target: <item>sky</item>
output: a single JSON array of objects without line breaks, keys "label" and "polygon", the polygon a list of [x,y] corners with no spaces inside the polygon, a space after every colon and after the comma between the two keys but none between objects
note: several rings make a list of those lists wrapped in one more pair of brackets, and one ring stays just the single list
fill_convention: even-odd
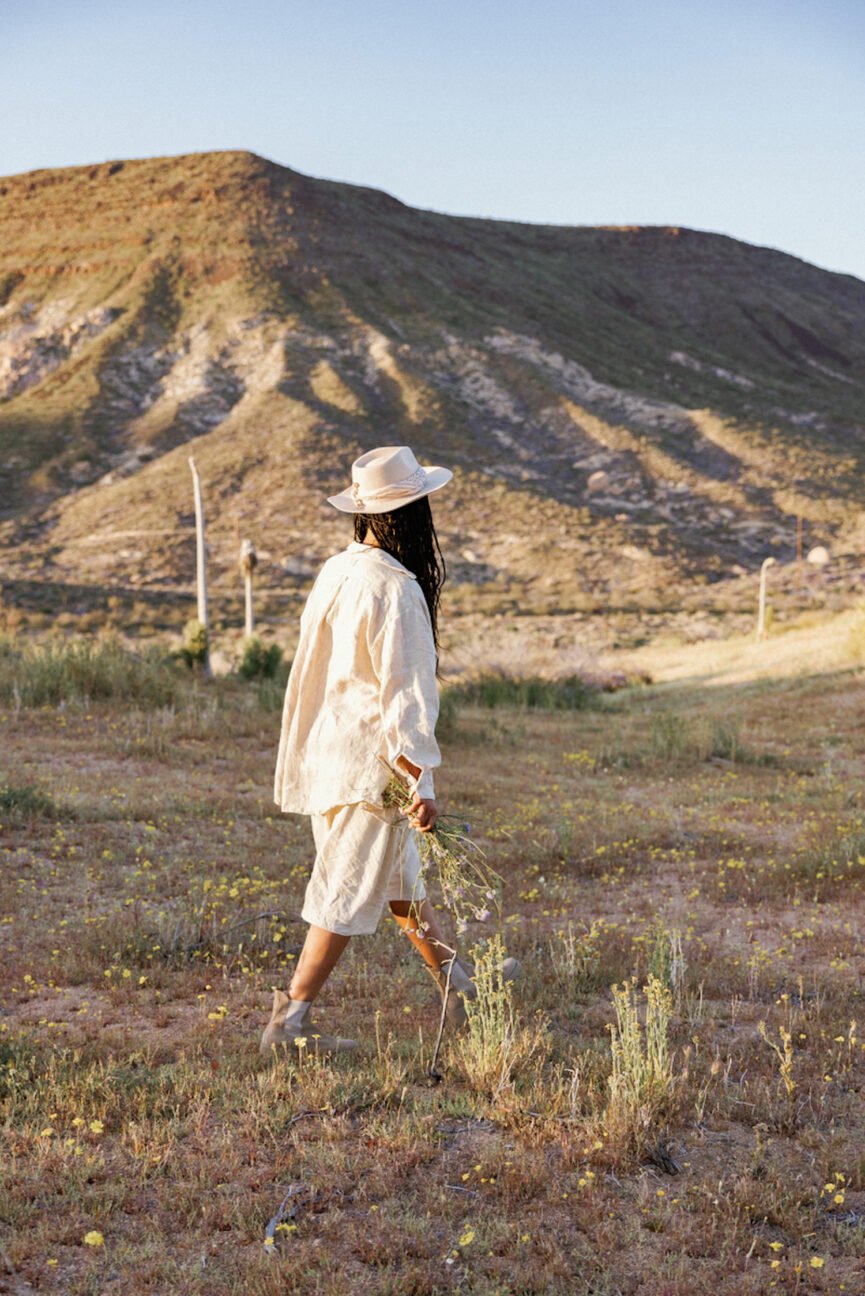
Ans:
[{"label": "sky", "polygon": [[0,176],[39,168],[221,149],[248,149],[307,174],[381,188],[413,206],[451,213],[557,224],[671,224],[713,231],[781,250],[865,280],[865,4],[856,0],[368,0],[0,0]]}]

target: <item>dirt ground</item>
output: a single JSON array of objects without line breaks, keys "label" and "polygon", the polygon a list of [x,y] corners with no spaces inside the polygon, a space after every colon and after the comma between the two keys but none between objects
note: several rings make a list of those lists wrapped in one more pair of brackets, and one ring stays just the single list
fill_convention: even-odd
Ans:
[{"label": "dirt ground", "polygon": [[[427,1076],[439,1016],[435,988],[393,923],[352,942],[316,1006],[322,1027],[358,1038],[358,1057],[258,1056],[273,986],[286,986],[304,935],[298,912],[313,853],[307,821],[278,815],[270,799],[278,717],[232,680],[190,687],[178,705],[150,712],[128,705],[7,710],[0,715],[0,784],[47,794],[7,805],[2,822],[0,1062],[4,1150],[0,1172],[0,1293],[149,1293],[587,1293],[597,1296],[755,1296],[759,1293],[865,1293],[865,1027],[863,1021],[865,834],[865,693],[862,672],[829,660],[772,678],[741,670],[732,648],[725,662],[672,670],[664,683],[616,693],[579,712],[458,710],[443,735],[439,803],[464,820],[506,882],[501,923],[472,924],[459,943],[468,952],[495,926],[524,967],[514,991],[518,1029],[484,1067],[446,1033],[441,1084]],[[663,1083],[635,1086],[630,1103],[611,1101],[612,988],[628,985],[643,1022],[650,973],[669,994],[663,1028],[670,1059]],[[270,1246],[266,1229],[283,1208]]]}]

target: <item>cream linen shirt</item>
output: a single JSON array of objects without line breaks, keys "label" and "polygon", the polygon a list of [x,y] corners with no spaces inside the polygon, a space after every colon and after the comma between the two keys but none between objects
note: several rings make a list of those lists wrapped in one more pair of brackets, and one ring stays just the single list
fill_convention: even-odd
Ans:
[{"label": "cream linen shirt", "polygon": [[299,643],[287,684],[273,796],[283,811],[318,815],[336,806],[366,801],[378,804],[389,776],[380,756],[394,766],[401,755],[422,771],[416,783],[409,781],[422,798],[434,798],[432,770],[441,763],[434,731],[439,707],[436,679],[436,657],[430,618],[423,593],[414,575],[385,550],[355,542],[323,564],[301,616]]}]

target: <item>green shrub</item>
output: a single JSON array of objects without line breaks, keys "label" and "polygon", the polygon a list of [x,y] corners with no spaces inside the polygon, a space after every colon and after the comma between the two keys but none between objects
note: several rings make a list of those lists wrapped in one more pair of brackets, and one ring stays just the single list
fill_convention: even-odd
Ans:
[{"label": "green shrub", "polygon": [[238,668],[239,673],[243,679],[274,679],[282,663],[282,652],[278,644],[273,643],[266,647],[258,636],[249,636],[244,641],[244,651],[242,660]]},{"label": "green shrub", "polygon": [[58,808],[50,794],[36,785],[25,784],[23,785],[0,785],[0,817],[13,820],[24,820],[36,817],[55,818],[58,814]]},{"label": "green shrub", "polygon": [[187,622],[184,628],[184,637],[183,644],[180,650],[180,656],[190,669],[202,666],[207,660],[209,644],[209,638],[207,629],[202,622],[194,618]]},{"label": "green shrub", "polygon": [[16,639],[6,639],[0,647],[0,700],[25,708],[72,702],[84,704],[103,699],[133,699],[141,708],[173,704],[178,690],[178,679],[165,652],[152,647],[140,653],[131,651],[114,639],[58,639],[39,644],[22,644]]}]

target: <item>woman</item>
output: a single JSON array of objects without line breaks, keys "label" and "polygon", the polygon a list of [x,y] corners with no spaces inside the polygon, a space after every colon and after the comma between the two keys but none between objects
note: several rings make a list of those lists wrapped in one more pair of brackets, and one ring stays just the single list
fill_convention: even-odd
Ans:
[{"label": "woman", "polygon": [[[413,795],[408,819],[420,833],[434,830],[437,814],[432,771],[441,763],[434,730],[439,708],[436,683],[438,602],[446,573],[427,497],[447,484],[453,473],[442,467],[421,468],[409,447],[381,447],[362,455],[352,466],[352,486],[328,501],[339,510],[355,514],[355,541],[323,565],[302,615],[300,639],[287,687],[275,781],[275,800],[283,811],[310,814],[317,852],[301,915],[311,925],[287,995],[276,990],[272,1015],[261,1040],[262,1051],[303,1040],[323,1051],[351,1051],[356,1041],[317,1032],[307,1020],[310,1007],[352,936],[375,933],[386,906],[420,953],[443,993],[449,969],[451,990],[471,999],[477,993],[473,981],[445,940],[434,909],[426,898],[417,843],[404,816],[382,807],[382,795],[393,768],[403,774]],[[451,993],[447,1006],[452,1023],[466,1019],[462,1001]],[[507,978],[517,969],[510,959],[502,970]]]}]

